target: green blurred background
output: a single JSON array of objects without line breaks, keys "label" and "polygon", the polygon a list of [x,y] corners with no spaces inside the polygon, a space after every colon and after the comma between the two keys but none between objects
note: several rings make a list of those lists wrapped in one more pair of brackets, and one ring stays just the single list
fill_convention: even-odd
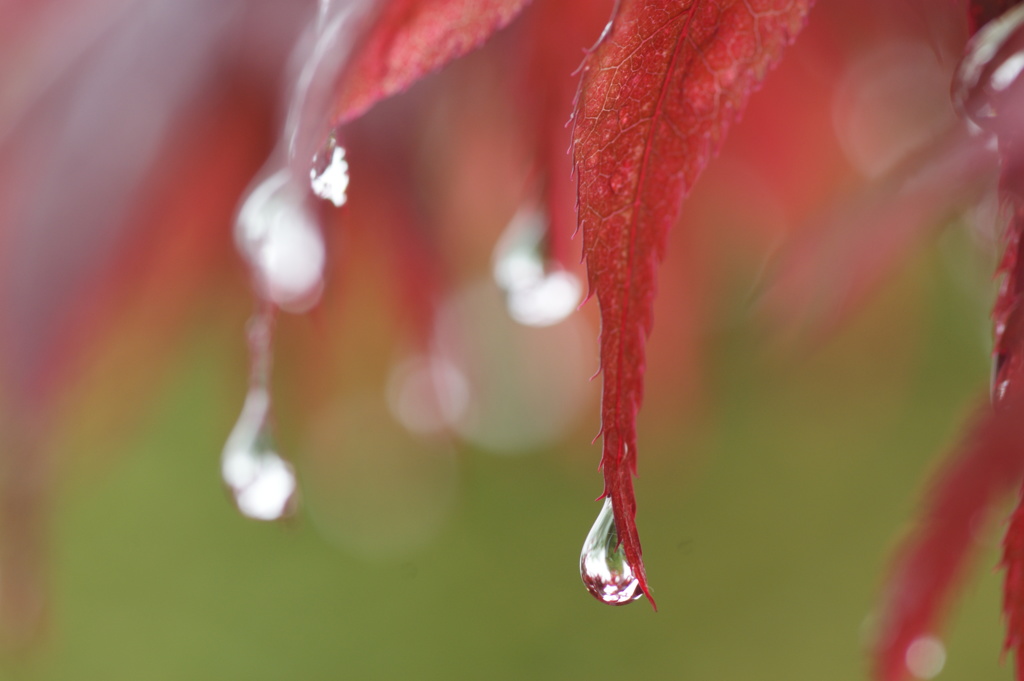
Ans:
[{"label": "green blurred background", "polygon": [[[397,557],[359,557],[328,538],[306,512],[285,526],[247,522],[233,510],[217,478],[217,454],[240,403],[244,375],[237,319],[211,319],[191,332],[141,429],[117,446],[88,440],[66,460],[57,495],[52,562],[52,608],[48,636],[30,656],[5,664],[5,677],[25,679],[428,679],[741,678],[853,680],[866,677],[865,624],[891,548],[912,515],[924,478],[955,437],[974,399],[983,394],[986,372],[985,263],[965,258],[966,236],[954,231],[924,253],[836,338],[806,353],[767,353],[753,322],[743,322],[742,296],[723,306],[709,335],[708,405],[671,420],[672,402],[651,407],[658,419],[641,417],[640,528],[659,612],[642,600],[622,609],[602,606],[585,593],[577,574],[578,550],[597,509],[599,447],[580,437],[518,457],[498,457],[463,446],[456,455],[457,496],[427,544]],[[947,679],[1010,678],[1010,669],[999,667],[1000,628],[995,527],[990,529],[976,575],[969,580],[949,626]],[[654,370],[650,392],[673,395]]]}]

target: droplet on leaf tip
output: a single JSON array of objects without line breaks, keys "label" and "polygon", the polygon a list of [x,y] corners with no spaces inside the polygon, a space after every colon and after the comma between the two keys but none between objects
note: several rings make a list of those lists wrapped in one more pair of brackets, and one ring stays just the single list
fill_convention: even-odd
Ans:
[{"label": "droplet on leaf tip", "polygon": [[345,157],[345,149],[337,143],[336,135],[331,134],[324,145],[314,156],[310,173],[311,190],[320,198],[331,201],[338,208],[347,202],[347,190],[349,183],[349,167]]},{"label": "droplet on leaf tip", "polygon": [[277,453],[270,425],[270,399],[268,391],[262,387],[253,387],[247,396],[240,416],[229,436],[222,453],[221,475],[239,511],[245,516],[256,520],[273,521],[288,516],[293,512],[297,485],[293,467]]},{"label": "droplet on leaf tip", "polygon": [[584,543],[580,559],[580,569],[582,581],[590,593],[601,602],[611,605],[624,605],[634,601],[643,596],[638,580],[628,562],[619,539],[610,497],[606,498],[602,508]]}]

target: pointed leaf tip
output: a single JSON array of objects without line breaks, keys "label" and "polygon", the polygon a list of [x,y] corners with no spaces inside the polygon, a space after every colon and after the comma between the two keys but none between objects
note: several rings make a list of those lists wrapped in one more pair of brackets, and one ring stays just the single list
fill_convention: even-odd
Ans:
[{"label": "pointed leaf tip", "polygon": [[636,417],[642,401],[646,338],[653,325],[652,312],[657,265],[664,252],[668,230],[679,216],[682,200],[721,143],[728,128],[739,117],[751,93],[803,25],[812,0],[718,0],[618,0],[611,23],[596,46],[586,54],[573,119],[573,157],[578,183],[578,227],[582,229],[590,292],[597,294],[602,320],[601,342],[603,451],[602,460],[606,491],[616,503],[616,516],[629,562],[649,598],[636,526],[632,476],[636,469]]}]

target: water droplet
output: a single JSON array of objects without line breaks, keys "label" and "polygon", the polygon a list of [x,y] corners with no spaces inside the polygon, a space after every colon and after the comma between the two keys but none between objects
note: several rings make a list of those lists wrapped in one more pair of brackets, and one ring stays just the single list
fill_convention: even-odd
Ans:
[{"label": "water droplet", "polygon": [[935,677],[943,670],[946,660],[946,651],[942,642],[934,636],[921,636],[913,641],[907,649],[905,655],[905,661],[907,668],[913,676],[919,679],[930,679]]},{"label": "water droplet", "polygon": [[334,205],[339,207],[345,204],[347,197],[347,190],[349,183],[349,167],[345,157],[345,149],[337,143],[336,136],[332,133],[325,144],[314,157],[310,175],[311,186],[313,191],[318,197],[331,201]]},{"label": "water droplet", "polygon": [[990,401],[994,404],[998,404],[1004,400],[1007,395],[1010,386],[1008,366],[1009,357],[1004,353],[995,353],[992,360],[990,383]]},{"label": "water droplet", "polygon": [[459,467],[449,441],[443,438],[419,439],[392,419],[380,391],[348,395],[344,401],[329,405],[310,419],[303,461],[305,483],[303,494],[309,517],[327,539],[337,542],[347,551],[371,561],[392,561],[411,557],[435,540],[455,508],[459,483]]},{"label": "water droplet", "polygon": [[837,140],[846,156],[860,172],[870,177],[879,177],[891,171],[911,154],[933,144],[955,121],[949,106],[950,86],[948,71],[936,60],[933,47],[925,42],[897,40],[882,42],[871,49],[860,52],[843,70],[832,93],[831,116]]},{"label": "water droplet", "polygon": [[578,307],[582,294],[582,286],[578,278],[555,264],[545,262],[542,251],[545,232],[547,224],[545,214],[531,204],[517,212],[495,247],[493,262],[493,277],[498,286],[505,291],[507,307],[510,315],[515,321],[528,326],[542,327],[557,324],[566,318]]},{"label": "water droplet", "polygon": [[643,594],[639,587],[639,583],[627,561],[619,539],[610,498],[606,498],[602,509],[588,535],[583,546],[580,559],[581,577],[589,592],[602,602],[611,605],[623,605],[639,599]]},{"label": "water droplet", "polygon": [[491,281],[481,280],[454,293],[439,306],[434,341],[439,355],[455,365],[456,371],[467,381],[468,397],[454,426],[460,437],[489,453],[505,455],[525,454],[553,444],[566,435],[595,404],[599,393],[597,384],[587,381],[594,371],[589,352],[596,332],[584,315],[572,315],[560,324],[544,327],[531,327],[516,322],[502,307],[502,295]]},{"label": "water droplet", "polygon": [[389,379],[387,394],[389,408],[395,419],[412,432],[420,434],[436,434],[452,428],[463,418],[468,406],[470,395],[468,380],[455,363],[440,354],[412,357],[396,366]]},{"label": "water droplet", "polygon": [[304,191],[293,179],[289,170],[285,169],[272,174],[254,187],[243,201],[236,223],[236,245],[252,268],[260,296],[291,312],[303,312],[314,306],[320,297],[325,259],[325,246],[318,222],[305,200]]},{"label": "water droplet", "polygon": [[954,77],[952,92],[954,106],[962,117],[979,128],[1001,136],[1016,135],[1016,121],[1024,109],[1024,87],[1018,86],[1024,63],[1024,5],[1017,5],[981,28],[969,41]]},{"label": "water droplet", "polygon": [[277,453],[270,425],[270,395],[264,387],[255,387],[249,391],[240,416],[227,441],[222,454],[221,468],[222,478],[231,493],[240,512],[249,518],[266,521],[277,520],[290,514],[294,509],[296,478],[292,466]]}]

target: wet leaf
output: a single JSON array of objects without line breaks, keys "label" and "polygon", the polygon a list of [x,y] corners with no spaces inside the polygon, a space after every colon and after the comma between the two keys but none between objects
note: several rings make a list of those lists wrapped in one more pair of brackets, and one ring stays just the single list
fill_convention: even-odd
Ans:
[{"label": "wet leaf", "polygon": [[635,521],[635,502],[632,480],[636,467],[636,417],[642,400],[645,344],[653,323],[652,310],[657,264],[664,252],[668,230],[678,217],[682,200],[721,143],[729,126],[740,117],[748,98],[803,25],[811,0],[708,1],[622,0],[601,41],[585,60],[575,113],[573,152],[578,178],[579,224],[582,229],[591,293],[597,295],[602,316],[601,365],[604,380],[602,414],[604,494],[611,496],[623,548],[645,594],[650,598]]}]

